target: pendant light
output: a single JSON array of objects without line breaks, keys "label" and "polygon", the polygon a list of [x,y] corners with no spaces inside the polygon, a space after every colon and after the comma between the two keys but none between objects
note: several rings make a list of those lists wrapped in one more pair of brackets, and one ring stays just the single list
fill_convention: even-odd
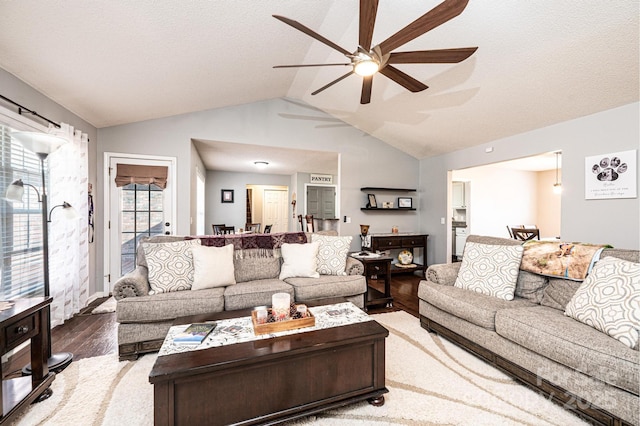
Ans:
[{"label": "pendant light", "polygon": [[556,194],[560,194],[562,191],[562,185],[559,180],[559,157],[561,153],[562,152],[558,151],[556,153],[555,151],[556,157],[556,181],[554,185],[553,186],[553,192]]}]

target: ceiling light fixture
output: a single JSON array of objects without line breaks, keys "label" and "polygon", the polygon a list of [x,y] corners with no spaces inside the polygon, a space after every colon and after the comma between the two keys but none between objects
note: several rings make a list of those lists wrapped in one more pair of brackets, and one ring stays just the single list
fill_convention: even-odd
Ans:
[{"label": "ceiling light fixture", "polygon": [[364,77],[373,75],[378,71],[380,66],[379,62],[372,57],[364,53],[360,52],[358,55],[354,56],[353,60],[354,72],[359,75]]},{"label": "ceiling light fixture", "polygon": [[254,164],[257,167],[261,169],[262,169],[269,165],[270,164],[266,161],[255,161]]},{"label": "ceiling light fixture", "polygon": [[562,191],[562,185],[559,181],[559,157],[561,153],[562,152],[559,151],[555,152],[556,156],[556,182],[553,186],[553,192],[556,194],[560,194]]}]

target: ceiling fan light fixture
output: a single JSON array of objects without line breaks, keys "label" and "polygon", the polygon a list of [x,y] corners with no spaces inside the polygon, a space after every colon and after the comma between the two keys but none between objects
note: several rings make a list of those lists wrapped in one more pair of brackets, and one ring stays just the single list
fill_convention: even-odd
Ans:
[{"label": "ceiling fan light fixture", "polygon": [[370,76],[376,73],[379,69],[379,63],[373,58],[366,56],[362,55],[358,55],[355,59],[354,66],[354,72],[359,75],[365,77]]}]

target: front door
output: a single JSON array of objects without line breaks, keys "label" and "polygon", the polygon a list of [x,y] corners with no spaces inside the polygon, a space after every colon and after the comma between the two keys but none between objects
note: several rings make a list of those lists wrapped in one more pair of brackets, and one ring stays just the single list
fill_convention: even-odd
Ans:
[{"label": "front door", "polygon": [[[105,291],[111,291],[113,284],[117,279],[135,268],[135,256],[137,245],[142,237],[166,234],[169,235],[174,233],[173,218],[173,193],[175,185],[173,181],[175,160],[167,159],[136,158],[123,155],[119,156],[115,155],[109,156],[109,169],[108,174],[109,184],[109,211],[106,253],[105,257],[108,262],[105,266]],[[165,166],[169,168],[167,185],[164,190],[153,184],[142,185],[133,183],[120,187],[116,187],[115,180],[117,164],[130,164],[152,166]]]}]

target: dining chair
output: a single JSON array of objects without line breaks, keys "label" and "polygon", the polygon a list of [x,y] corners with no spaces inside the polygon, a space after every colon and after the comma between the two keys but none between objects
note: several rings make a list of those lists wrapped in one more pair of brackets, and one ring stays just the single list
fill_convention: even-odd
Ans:
[{"label": "dining chair", "polygon": [[216,235],[221,235],[222,233],[221,229],[226,226],[224,225],[226,224],[214,224],[212,225],[213,229],[213,234]]},{"label": "dining chair", "polygon": [[540,240],[539,228],[522,228],[511,228],[511,232],[513,233],[513,238],[517,240],[524,241],[528,241],[536,238]]},{"label": "dining chair", "polygon": [[303,216],[298,214],[298,218],[302,232],[311,232],[311,233],[315,232],[313,215],[307,215]]},{"label": "dining chair", "polygon": [[271,230],[273,225],[266,225],[264,231],[265,234],[267,234],[271,233]]},{"label": "dining chair", "polygon": [[235,232],[235,226],[225,226],[221,227],[221,234],[234,234]]},{"label": "dining chair", "polygon": [[261,229],[261,224],[259,223],[246,223],[245,226],[245,231],[247,231],[255,233],[260,233]]}]

